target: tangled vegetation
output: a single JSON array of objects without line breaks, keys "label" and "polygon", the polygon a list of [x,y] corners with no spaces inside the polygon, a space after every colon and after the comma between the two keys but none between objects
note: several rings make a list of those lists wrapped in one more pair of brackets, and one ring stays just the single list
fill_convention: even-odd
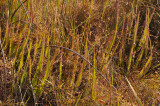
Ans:
[{"label": "tangled vegetation", "polygon": [[143,106],[152,105],[156,105],[160,104],[160,29],[160,3],[156,0],[0,0],[0,75],[0,105],[77,105],[125,105],[138,105]]}]

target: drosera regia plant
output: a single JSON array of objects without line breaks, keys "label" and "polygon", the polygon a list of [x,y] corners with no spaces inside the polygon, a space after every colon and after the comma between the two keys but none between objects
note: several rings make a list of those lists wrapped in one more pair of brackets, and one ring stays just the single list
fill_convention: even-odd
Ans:
[{"label": "drosera regia plant", "polygon": [[82,105],[149,105],[158,105],[160,102],[159,86],[160,81],[159,72],[160,68],[159,39],[160,39],[157,27],[160,27],[159,23],[160,15],[159,5],[157,0],[128,0],[53,0],[0,0],[0,44],[1,48],[0,55],[0,69],[2,70],[0,73],[0,100],[0,105]]}]

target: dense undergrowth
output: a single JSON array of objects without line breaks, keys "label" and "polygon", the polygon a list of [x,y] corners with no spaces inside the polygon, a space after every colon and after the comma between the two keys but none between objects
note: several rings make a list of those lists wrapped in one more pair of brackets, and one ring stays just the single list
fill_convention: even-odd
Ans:
[{"label": "dense undergrowth", "polygon": [[158,105],[160,101],[160,34],[159,30],[160,26],[160,3],[156,0],[74,0],[0,0],[0,42],[1,46],[0,59],[0,104],[7,105],[74,105],[154,105]]}]

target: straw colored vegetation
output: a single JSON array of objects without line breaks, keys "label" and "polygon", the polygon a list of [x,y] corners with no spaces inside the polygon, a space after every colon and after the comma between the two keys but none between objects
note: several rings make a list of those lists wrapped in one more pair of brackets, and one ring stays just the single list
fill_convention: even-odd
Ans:
[{"label": "straw colored vegetation", "polygon": [[0,0],[0,75],[0,105],[59,105],[108,105],[123,106],[138,105],[143,106],[152,105],[154,106],[160,104],[160,34],[159,30],[160,26],[160,2],[157,0]]}]

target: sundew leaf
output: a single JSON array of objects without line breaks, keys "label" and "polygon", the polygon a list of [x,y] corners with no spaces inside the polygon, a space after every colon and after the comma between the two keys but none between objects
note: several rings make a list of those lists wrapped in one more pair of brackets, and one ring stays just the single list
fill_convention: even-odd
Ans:
[{"label": "sundew leaf", "polygon": [[151,62],[152,60],[153,53],[152,52],[148,60],[145,65],[142,69],[140,73],[139,72],[138,77],[142,77],[146,72],[147,74],[147,71],[145,71]]},{"label": "sundew leaf", "polygon": [[20,54],[20,62],[17,74],[18,76],[21,69],[22,69],[23,65],[24,61],[23,63],[24,55],[25,47],[26,47],[29,37],[30,33],[30,30],[28,30],[28,34],[26,39],[23,44],[21,53]]},{"label": "sundew leaf", "polygon": [[41,71],[43,67],[44,55],[45,41],[45,36],[46,35],[42,36],[43,40],[42,43],[42,47],[39,61],[37,68],[32,81],[33,87],[35,87],[35,90],[34,90],[37,96],[39,96],[38,92],[38,88],[34,86],[38,85],[37,84],[40,76],[40,71]]},{"label": "sundew leaf", "polygon": [[33,62],[32,62],[33,64],[36,58],[37,50],[40,45],[39,46],[38,42],[41,43],[42,37],[39,42],[38,37],[37,35],[36,42],[34,49]]},{"label": "sundew leaf", "polygon": [[[73,72],[72,71],[72,76],[70,84],[70,87],[72,87],[74,83],[75,79],[75,75],[77,67],[77,63],[76,65],[77,61],[77,58],[75,61],[76,61],[74,65]],[[77,57],[77,56],[76,55],[76,57]]]},{"label": "sundew leaf", "polygon": [[91,0],[90,10],[89,14],[90,12],[90,16],[92,14],[93,6],[93,0]]},{"label": "sundew leaf", "polygon": [[29,76],[29,81],[31,81],[31,77],[32,71],[31,73],[32,67],[31,59],[29,59],[29,74],[28,72]]},{"label": "sundew leaf", "polygon": [[[121,41],[121,39],[123,36],[124,28],[125,22],[125,18],[126,16],[124,14],[123,20],[123,24],[121,34],[118,41],[115,46],[115,48],[114,48],[112,53],[110,57],[110,60],[108,61],[108,65],[111,60],[112,62],[112,57],[113,57],[115,53],[118,48],[119,45]],[[119,58],[120,62],[122,62],[122,58],[121,57]],[[123,44],[123,43],[122,42],[122,44]],[[122,46],[122,48],[123,48],[123,47]],[[120,55],[121,55],[121,54],[120,53]]]},{"label": "sundew leaf", "polygon": [[108,5],[108,1],[110,0],[107,0],[103,9],[102,16],[102,20],[104,15],[107,5]]},{"label": "sundew leaf", "polygon": [[27,75],[26,69],[24,69],[20,82],[20,86],[22,86],[24,79]]},{"label": "sundew leaf", "polygon": [[80,74],[79,72],[78,78],[76,82],[76,87],[79,87],[82,81],[83,69],[83,63],[81,66]]},{"label": "sundew leaf", "polygon": [[[74,66],[72,74],[71,82],[70,83],[70,87],[73,87],[74,85],[76,73],[78,60],[78,56],[76,54],[74,61]],[[76,49],[79,50],[79,39],[77,39],[77,43],[78,44],[74,45],[72,45],[72,49],[74,46],[76,46]],[[74,44],[74,43],[76,40],[75,39],[75,35],[71,36],[73,37],[72,44]]]},{"label": "sundew leaf", "polygon": [[106,50],[107,52],[106,61],[108,61],[108,59],[109,59],[112,48],[115,42],[118,30],[119,20],[119,10],[118,3],[116,7],[117,9],[116,16],[117,14],[116,19],[116,26],[113,37],[109,46],[109,50],[107,47],[108,50]]},{"label": "sundew leaf", "polygon": [[9,45],[10,43],[9,48],[9,58],[11,56],[12,50],[13,46],[12,48],[13,39],[11,37],[10,41]]},{"label": "sundew leaf", "polygon": [[[18,72],[17,70],[16,76],[15,76],[13,81],[15,81],[16,77],[17,78],[16,82],[17,81],[15,84],[13,83],[15,87],[17,85],[21,77],[21,79],[20,83],[22,80],[22,83],[24,79],[23,78],[25,77],[22,76],[22,79],[20,73],[23,67],[24,63],[24,54],[27,43],[29,38],[30,32],[30,30],[28,30],[28,34],[27,37],[23,43],[23,46],[22,46],[18,49],[17,50],[16,57],[14,61],[14,66],[17,60],[18,61],[20,62],[18,68]],[[20,50],[20,54],[18,60],[17,57],[19,49],[21,49],[23,50]],[[23,73],[24,75],[24,70]]]},{"label": "sundew leaf", "polygon": [[75,106],[78,106],[78,104],[81,98],[83,93],[81,94],[80,94],[76,102]]},{"label": "sundew leaf", "polygon": [[141,37],[139,44],[139,46],[138,51],[140,48],[144,43],[146,39],[147,33],[148,35],[149,23],[149,11],[147,11],[146,16],[146,23],[143,34]]},{"label": "sundew leaf", "polygon": [[143,45],[140,52],[138,57],[136,61],[134,66],[134,70],[137,68],[142,58],[143,54],[145,50],[145,47],[146,43],[144,44]]},{"label": "sundew leaf", "polygon": [[151,10],[147,9],[146,18],[146,23],[143,34],[140,40],[140,42],[138,46],[139,46],[138,49],[139,50],[143,45],[146,40],[149,33],[149,26],[155,11],[155,8],[153,11],[151,15],[152,16],[149,16],[150,14],[149,15],[150,11]]},{"label": "sundew leaf", "polygon": [[[47,56],[49,51],[49,47],[46,47],[45,56],[46,58]],[[48,34],[47,42],[47,46],[49,46],[49,41],[50,39]]]},{"label": "sundew leaf", "polygon": [[30,59],[30,55],[32,47],[32,41],[30,41],[30,44],[27,57],[26,62]]},{"label": "sundew leaf", "polygon": [[22,70],[23,64],[23,56],[24,52],[22,51],[20,55],[21,56],[20,61],[19,67],[17,73],[17,77],[19,75],[21,68]]},{"label": "sundew leaf", "polygon": [[8,38],[9,28],[9,23],[7,19],[6,27],[5,36],[2,44],[3,46],[5,42],[5,45],[3,49],[5,49],[3,50],[7,49],[8,43],[9,38],[8,40],[9,36]]},{"label": "sundew leaf", "polygon": [[[96,70],[94,68],[93,72],[92,83],[92,99],[95,101],[97,93],[96,90]],[[93,66],[95,67],[96,62],[95,55],[95,49],[94,52],[94,62]]]},{"label": "sundew leaf", "polygon": [[42,94],[44,85],[49,75],[49,71],[50,63],[50,51],[48,51],[48,57],[46,70],[45,75],[42,81],[41,85],[39,89],[40,94],[38,95],[41,95]]},{"label": "sundew leaf", "polygon": [[[18,56],[17,56],[20,51],[21,53],[22,47],[21,45],[20,47],[20,41],[17,46],[16,53],[14,59],[13,66],[15,66]],[[19,37],[21,38],[22,34],[22,33],[21,31]],[[20,39],[20,40],[21,40],[21,39]]]},{"label": "sundew leaf", "polygon": [[132,45],[130,52],[128,64],[127,70],[127,74],[129,72],[132,60],[134,48],[136,43],[137,31],[138,31],[139,19],[140,14],[139,12],[137,19],[134,29],[134,35]]},{"label": "sundew leaf", "polygon": [[59,69],[59,84],[61,84],[62,76],[62,59],[63,61],[62,57],[62,53],[63,54],[61,49],[61,56]]}]

